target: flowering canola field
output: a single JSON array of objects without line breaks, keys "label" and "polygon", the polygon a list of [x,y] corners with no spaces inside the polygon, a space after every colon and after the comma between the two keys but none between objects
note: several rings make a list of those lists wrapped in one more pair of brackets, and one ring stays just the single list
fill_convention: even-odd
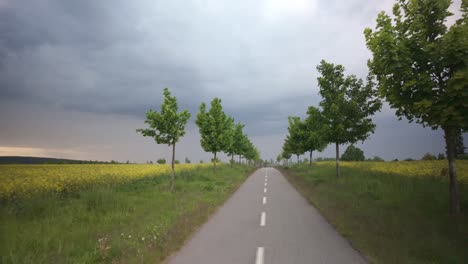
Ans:
[{"label": "flowering canola field", "polygon": [[[86,186],[95,185],[102,185],[120,183],[140,179],[147,177],[152,177],[170,173],[171,169],[169,164],[164,165],[142,164],[74,164],[58,165],[54,164],[28,165],[18,165],[0,165],[0,199],[7,199],[16,196],[24,196],[30,194],[51,191],[61,192],[67,190],[77,190]],[[210,164],[176,164],[176,172],[191,170],[203,167],[210,166]]]},{"label": "flowering canola field", "polygon": [[[434,160],[432,161],[410,161],[388,162],[340,162],[341,167],[346,167],[359,169],[381,173],[397,174],[410,177],[438,177],[440,176],[448,178],[448,164],[446,160]],[[456,160],[456,167],[457,179],[461,182],[468,183],[468,160]],[[329,166],[335,166],[335,161],[328,161],[326,162],[320,162],[317,164],[323,164]]]}]

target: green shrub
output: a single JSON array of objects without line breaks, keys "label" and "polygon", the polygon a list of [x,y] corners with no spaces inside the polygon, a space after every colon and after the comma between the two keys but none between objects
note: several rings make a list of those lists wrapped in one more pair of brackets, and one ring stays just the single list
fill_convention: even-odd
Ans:
[{"label": "green shrub", "polygon": [[365,159],[364,152],[360,149],[354,146],[355,145],[350,145],[350,147],[349,145],[343,154],[342,153],[341,160],[346,161],[364,161]]},{"label": "green shrub", "polygon": [[430,153],[429,152],[425,154],[422,158],[422,160],[436,160],[436,157]]},{"label": "green shrub", "polygon": [[377,162],[381,162],[385,161],[385,160],[378,156],[373,156],[375,157],[371,160]]}]

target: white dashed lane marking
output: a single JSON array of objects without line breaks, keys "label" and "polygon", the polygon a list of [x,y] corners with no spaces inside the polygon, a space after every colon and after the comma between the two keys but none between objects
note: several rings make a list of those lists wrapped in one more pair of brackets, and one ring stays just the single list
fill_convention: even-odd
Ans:
[{"label": "white dashed lane marking", "polygon": [[266,222],[265,224],[266,220],[266,214],[267,213],[263,212],[261,214],[260,226],[265,226]]},{"label": "white dashed lane marking", "polygon": [[263,264],[264,262],[264,249],[263,247],[259,247],[257,248],[256,259],[255,264]]}]

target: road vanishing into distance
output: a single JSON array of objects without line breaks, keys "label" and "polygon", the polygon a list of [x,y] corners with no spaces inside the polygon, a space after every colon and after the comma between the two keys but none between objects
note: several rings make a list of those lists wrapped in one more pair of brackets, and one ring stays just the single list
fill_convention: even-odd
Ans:
[{"label": "road vanishing into distance", "polygon": [[223,263],[287,264],[298,263],[344,263],[348,264],[357,263],[367,263],[363,257],[350,246],[349,242],[339,235],[334,229],[289,183],[279,171],[273,168],[261,168],[249,177],[233,195],[193,236],[179,251],[169,258],[169,264],[176,264],[202,263],[206,264]]}]

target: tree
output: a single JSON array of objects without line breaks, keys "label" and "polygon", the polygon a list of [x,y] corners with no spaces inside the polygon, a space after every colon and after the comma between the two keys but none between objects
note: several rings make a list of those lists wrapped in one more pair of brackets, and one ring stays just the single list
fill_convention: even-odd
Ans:
[{"label": "tree", "polygon": [[367,27],[364,32],[367,46],[374,56],[368,63],[370,72],[377,80],[380,87],[380,93],[396,111],[397,116],[403,117],[434,129],[442,128],[445,138],[450,180],[450,204],[451,212],[455,214],[460,213],[460,200],[455,165],[456,142],[457,132],[461,130],[468,131],[468,71],[467,67],[468,61],[468,1],[463,0],[461,6],[461,18],[448,29],[445,22],[447,17],[452,15],[448,10],[451,0],[427,0],[421,1],[398,0],[393,9],[393,19],[383,11],[377,17],[377,24],[374,31]]},{"label": "tree", "polygon": [[277,164],[280,164],[281,160],[283,159],[282,154],[281,152],[279,155],[278,153],[278,157],[277,155],[276,160]]},{"label": "tree", "polygon": [[326,121],[327,128],[325,136],[327,142],[335,143],[336,147],[336,175],[340,176],[339,163],[339,144],[353,143],[367,139],[370,134],[374,132],[376,126],[369,117],[381,108],[381,103],[377,96],[377,92],[370,77],[365,85],[361,79],[357,79],[354,75],[344,76],[345,68],[341,65],[335,65],[322,60],[317,69],[321,75],[318,79],[318,83],[320,90],[320,94],[323,99],[320,103],[322,109],[322,114]]},{"label": "tree", "polygon": [[297,161],[299,164],[299,156],[303,154],[306,150],[305,145],[307,138],[306,139],[305,127],[304,123],[301,121],[299,117],[288,117],[288,124],[289,122],[288,130],[288,134],[284,142],[283,149],[286,152],[297,156]]},{"label": "tree", "polygon": [[428,152],[429,153],[424,154],[424,156],[420,159],[423,160],[435,160],[436,158],[435,156]]},{"label": "tree", "polygon": [[341,157],[341,160],[346,161],[364,161],[365,159],[364,152],[360,149],[351,144],[352,145],[349,145]]},{"label": "tree", "polygon": [[244,155],[247,160],[247,161],[251,162],[255,162],[260,161],[260,154],[258,150],[249,140],[247,146],[248,144],[247,150]]},{"label": "tree", "polygon": [[456,158],[458,158],[464,155],[465,153],[465,149],[466,149],[464,145],[463,139],[463,135],[461,130],[459,130],[456,136],[456,144],[455,142],[456,147],[455,152]]},{"label": "tree", "polygon": [[174,167],[175,161],[175,147],[180,138],[185,135],[185,126],[191,115],[187,110],[178,113],[178,106],[176,97],[172,97],[167,87],[165,88],[163,93],[164,97],[164,101],[162,104],[160,113],[151,109],[146,114],[146,118],[145,123],[149,125],[150,128],[142,129],[137,129],[137,132],[146,137],[153,137],[158,144],[167,144],[168,146],[172,146],[172,158],[171,167],[172,171],[170,187],[171,193],[174,189],[174,185],[175,171]]},{"label": "tree", "polygon": [[213,170],[216,175],[216,167],[217,153],[222,152],[227,152],[232,143],[232,133],[233,119],[227,116],[223,111],[221,104],[221,99],[217,98],[214,98],[211,103],[211,108],[207,113],[205,103],[201,104],[199,113],[197,115],[196,123],[199,128],[201,138],[200,142],[202,147],[205,151],[213,153],[214,166]]},{"label": "tree", "polygon": [[237,123],[233,128],[232,135],[233,135],[232,139],[232,143],[227,152],[228,156],[231,156],[231,164],[235,163],[234,162],[234,155],[243,155],[246,143],[246,137],[243,132],[244,125],[240,123]]},{"label": "tree", "polygon": [[379,162],[383,162],[386,161],[382,158],[378,156],[374,156],[372,160],[372,161]]},{"label": "tree", "polygon": [[321,152],[328,144],[324,137],[326,126],[326,121],[322,115],[322,114],[318,108],[312,106],[308,108],[307,115],[308,115],[304,122],[303,131],[305,139],[304,145],[304,149],[308,150],[310,152],[309,163],[310,168],[312,164],[312,153],[316,150]]},{"label": "tree", "polygon": [[250,140],[246,134],[243,134],[243,135],[241,139],[240,149],[239,153],[237,153],[239,156],[239,163],[241,163],[242,156],[246,156],[245,155],[249,150],[249,148],[251,144]]},{"label": "tree", "polygon": [[282,156],[286,161],[286,163],[287,167],[289,164],[289,160],[291,157],[291,153],[290,153],[285,150],[284,149],[285,146],[283,144],[283,149],[281,154]]},{"label": "tree", "polygon": [[186,164],[190,164],[191,162],[189,158],[187,157],[185,157],[185,162]]},{"label": "tree", "polygon": [[443,153],[439,153],[437,157],[437,160],[444,160],[445,159],[445,155]]},{"label": "tree", "polygon": [[157,161],[158,164],[166,164],[166,160],[163,158],[159,159]]}]

